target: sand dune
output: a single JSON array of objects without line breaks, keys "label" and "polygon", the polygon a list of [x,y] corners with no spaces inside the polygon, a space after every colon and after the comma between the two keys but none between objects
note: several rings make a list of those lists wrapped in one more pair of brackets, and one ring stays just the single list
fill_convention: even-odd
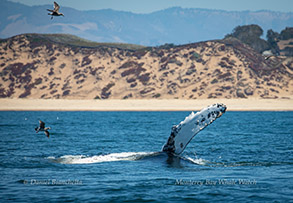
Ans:
[{"label": "sand dune", "polygon": [[109,47],[87,48],[54,43],[47,41],[34,40],[32,36],[20,35],[0,43],[0,98],[54,99],[197,99],[214,99],[263,98],[270,99],[274,98],[283,99],[293,98],[293,58],[272,57],[268,60],[251,48],[234,39],[217,40],[163,48],[157,47],[138,50],[131,50]]}]

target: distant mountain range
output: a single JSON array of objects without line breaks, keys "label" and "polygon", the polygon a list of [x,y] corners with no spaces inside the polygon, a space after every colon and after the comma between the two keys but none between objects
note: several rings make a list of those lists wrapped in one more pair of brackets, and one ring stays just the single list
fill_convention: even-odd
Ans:
[{"label": "distant mountain range", "polygon": [[107,9],[101,10],[81,11],[66,7],[61,7],[60,11],[64,13],[65,17],[58,17],[51,20],[47,13],[46,8],[53,8],[53,5],[37,6],[32,7],[17,3],[1,0],[0,5],[1,9],[0,16],[0,38],[5,38],[24,33],[63,33],[72,34],[90,40],[100,42],[118,42],[135,44],[147,46],[158,46],[166,43],[181,44],[216,39],[222,39],[227,33],[231,33],[234,28],[239,25],[254,24],[261,26],[265,33],[269,29],[279,32],[286,27],[293,27],[293,12],[288,13],[268,11],[233,11],[229,12],[221,10],[195,9],[185,9],[177,7],[171,8],[148,14],[138,14]]}]

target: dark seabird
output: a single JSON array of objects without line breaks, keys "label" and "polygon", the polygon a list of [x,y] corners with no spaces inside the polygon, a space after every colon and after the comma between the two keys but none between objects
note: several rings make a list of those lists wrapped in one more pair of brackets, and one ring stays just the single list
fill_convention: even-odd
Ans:
[{"label": "dark seabird", "polygon": [[48,15],[51,15],[51,19],[53,19],[53,16],[65,16],[63,14],[59,12],[59,10],[60,6],[55,2],[54,3],[54,10],[48,9],[46,10],[51,12],[53,13],[48,13]]},{"label": "dark seabird", "polygon": [[275,55],[268,55],[270,56],[266,56],[265,59],[266,60],[267,60],[273,56]]},{"label": "dark seabird", "polygon": [[35,128],[36,133],[38,133],[40,131],[44,131],[45,135],[49,138],[49,134],[50,135],[48,130],[52,128],[48,127],[46,129],[45,124],[43,121],[39,120],[40,125],[38,125],[40,126]]}]

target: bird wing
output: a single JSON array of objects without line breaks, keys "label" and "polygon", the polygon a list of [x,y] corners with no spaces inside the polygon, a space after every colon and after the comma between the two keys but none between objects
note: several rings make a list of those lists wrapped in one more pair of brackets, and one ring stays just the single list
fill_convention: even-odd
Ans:
[{"label": "bird wing", "polygon": [[47,11],[54,12],[54,10],[48,9],[47,10]]},{"label": "bird wing", "polygon": [[266,57],[265,56],[265,60],[267,60],[273,56],[274,55],[270,55]]},{"label": "bird wing", "polygon": [[45,128],[45,123],[43,121],[39,120],[40,126],[40,128]]},{"label": "bird wing", "polygon": [[46,130],[44,131],[46,136],[49,138],[50,134],[49,131]]},{"label": "bird wing", "polygon": [[60,7],[54,0],[54,11],[57,12],[58,12]]}]

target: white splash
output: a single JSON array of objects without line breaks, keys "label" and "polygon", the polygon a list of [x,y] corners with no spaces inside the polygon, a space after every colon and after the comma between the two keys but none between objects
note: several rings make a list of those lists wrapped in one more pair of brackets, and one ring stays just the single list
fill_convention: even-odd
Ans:
[{"label": "white splash", "polygon": [[186,157],[183,159],[190,161],[192,163],[200,165],[206,165],[210,162],[201,158],[196,158]]},{"label": "white splash", "polygon": [[58,158],[53,157],[49,157],[46,159],[49,159],[55,162],[63,164],[85,164],[100,163],[104,162],[123,161],[132,161],[140,159],[147,156],[151,156],[156,154],[159,152],[123,152],[121,153],[113,153],[105,155],[86,156],[84,155],[65,155]]}]

